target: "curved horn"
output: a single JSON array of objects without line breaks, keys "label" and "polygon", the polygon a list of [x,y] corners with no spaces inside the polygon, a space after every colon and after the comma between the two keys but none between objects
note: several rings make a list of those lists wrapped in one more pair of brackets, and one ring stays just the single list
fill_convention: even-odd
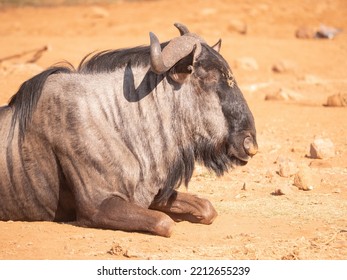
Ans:
[{"label": "curved horn", "polygon": [[180,23],[175,23],[174,25],[179,31],[181,36],[186,35],[184,34],[190,33],[190,32],[186,26]]},{"label": "curved horn", "polygon": [[161,74],[167,71],[177,63],[178,61],[187,56],[196,48],[195,56],[201,51],[201,47],[200,42],[197,38],[188,36],[183,36],[177,37],[171,40],[161,52],[161,46],[158,39],[154,33],[150,32],[150,52],[151,70],[157,74]]},{"label": "curved horn", "polygon": [[169,69],[167,67],[164,63],[160,44],[158,39],[154,33],[151,32],[149,33],[150,37],[150,57],[151,67],[152,71],[158,74],[165,72]]}]

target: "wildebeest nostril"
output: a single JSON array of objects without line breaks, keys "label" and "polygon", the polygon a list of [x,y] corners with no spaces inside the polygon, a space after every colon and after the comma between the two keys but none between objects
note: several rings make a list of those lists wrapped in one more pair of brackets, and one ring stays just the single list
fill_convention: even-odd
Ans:
[{"label": "wildebeest nostril", "polygon": [[258,148],[256,142],[255,144],[252,136],[247,136],[244,140],[244,148],[245,150],[248,155],[253,156],[258,152]]}]

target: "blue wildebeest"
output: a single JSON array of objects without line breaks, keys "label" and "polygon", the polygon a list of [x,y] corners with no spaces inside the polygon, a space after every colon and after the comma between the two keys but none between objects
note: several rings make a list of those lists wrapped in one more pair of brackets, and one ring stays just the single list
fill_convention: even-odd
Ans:
[{"label": "blue wildebeest", "polygon": [[217,214],[210,201],[190,194],[175,191],[182,182],[187,185],[192,176],[195,160],[200,162],[220,175],[232,167],[245,164],[257,152],[256,133],[253,116],[235,81],[230,68],[219,52],[221,41],[211,47],[199,36],[190,32],[183,24],[175,24],[181,35],[162,45],[154,34],[150,32],[150,46],[101,52],[83,60],[76,71],[71,67],[52,67],[23,83],[8,105],[0,109],[0,220],[42,221],[74,221],[81,226],[131,231],[144,231],[163,236],[170,236],[176,221],[185,220],[206,224],[211,224]]}]

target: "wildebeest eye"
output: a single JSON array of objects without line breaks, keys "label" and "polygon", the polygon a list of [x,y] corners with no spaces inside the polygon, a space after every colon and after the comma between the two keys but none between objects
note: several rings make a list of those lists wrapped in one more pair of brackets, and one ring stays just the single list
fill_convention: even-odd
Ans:
[{"label": "wildebeest eye", "polygon": [[213,70],[207,71],[201,67],[199,70],[198,68],[197,74],[198,78],[206,84],[209,85],[217,83],[218,81],[217,75],[218,75],[217,71],[211,71]]}]

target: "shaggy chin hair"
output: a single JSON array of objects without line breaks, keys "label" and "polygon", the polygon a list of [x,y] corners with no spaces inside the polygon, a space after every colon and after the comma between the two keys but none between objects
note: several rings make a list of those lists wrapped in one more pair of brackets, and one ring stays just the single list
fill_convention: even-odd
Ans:
[{"label": "shaggy chin hair", "polygon": [[170,169],[164,186],[155,198],[155,202],[165,201],[170,197],[174,190],[178,188],[183,182],[187,188],[187,186],[192,177],[195,165],[195,161],[199,162],[209,169],[215,172],[217,176],[221,176],[230,169],[244,164],[246,163],[233,156],[228,155],[227,150],[228,145],[224,143],[217,145],[206,139],[199,141],[197,145],[193,148],[181,149],[179,154],[175,162]]}]

